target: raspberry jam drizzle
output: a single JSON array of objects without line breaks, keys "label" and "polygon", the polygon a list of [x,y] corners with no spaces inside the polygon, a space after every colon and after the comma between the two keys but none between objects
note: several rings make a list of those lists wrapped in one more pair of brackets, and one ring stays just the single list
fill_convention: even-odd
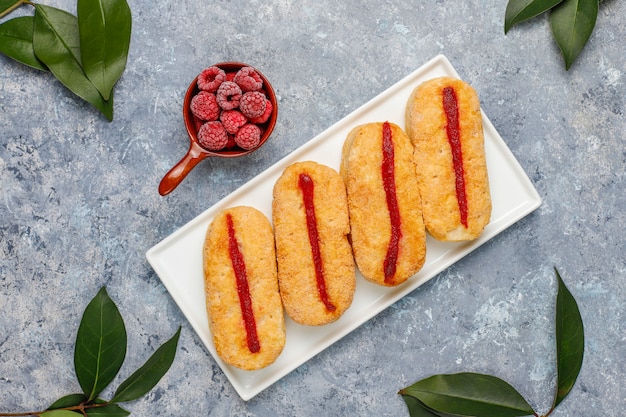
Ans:
[{"label": "raspberry jam drizzle", "polygon": [[229,213],[226,218],[227,221],[228,233],[229,253],[236,278],[237,290],[245,328],[248,348],[252,353],[256,353],[260,351],[260,344],[257,333],[256,324],[252,307],[252,302],[249,289],[245,262],[243,255],[239,249],[232,217]]},{"label": "raspberry jam drizzle", "polygon": [[320,299],[328,312],[334,312],[336,309],[335,305],[330,301],[326,288],[319,239],[316,216],[315,217],[314,194],[314,183],[310,176],[305,173],[300,173],[298,185],[302,191],[306,217],[307,227],[315,270],[317,287]]},{"label": "raspberry jam drizzle", "polygon": [[455,183],[456,193],[459,209],[461,222],[467,229],[468,225],[467,215],[468,209],[465,182],[464,175],[462,149],[461,145],[457,96],[453,87],[445,87],[443,90],[443,106],[447,122],[446,129],[448,140],[451,148],[455,177]]},{"label": "raspberry jam drizzle", "polygon": [[391,231],[391,235],[384,263],[384,282],[388,284],[392,283],[396,271],[397,261],[399,250],[399,243],[402,236],[400,214],[397,200],[395,180],[394,157],[394,147],[391,128],[389,122],[383,123],[383,133],[382,148],[383,154],[382,167],[382,176],[388,210],[390,215]]}]

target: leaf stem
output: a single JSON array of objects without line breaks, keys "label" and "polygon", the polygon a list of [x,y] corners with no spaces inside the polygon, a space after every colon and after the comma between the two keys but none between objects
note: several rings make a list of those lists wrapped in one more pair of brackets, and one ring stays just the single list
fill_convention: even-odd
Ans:
[{"label": "leaf stem", "polygon": [[[104,402],[102,403],[81,403],[77,405],[55,409],[55,410],[59,410],[74,411],[80,412],[84,415],[86,415],[85,410],[95,408],[104,407],[113,404],[109,402]],[[0,413],[0,417],[19,417],[36,416],[40,416],[44,413],[52,410],[45,410],[41,411],[31,412],[9,413]]]},{"label": "leaf stem", "polygon": [[[19,7],[24,4],[34,5],[35,4],[28,0],[19,0],[7,9],[0,13],[0,19],[6,16]],[[0,416],[2,415],[1,413]],[[30,414],[25,414],[28,415]]]},{"label": "leaf stem", "polygon": [[552,408],[543,416],[541,417],[546,417],[550,416],[555,409],[554,407]]}]

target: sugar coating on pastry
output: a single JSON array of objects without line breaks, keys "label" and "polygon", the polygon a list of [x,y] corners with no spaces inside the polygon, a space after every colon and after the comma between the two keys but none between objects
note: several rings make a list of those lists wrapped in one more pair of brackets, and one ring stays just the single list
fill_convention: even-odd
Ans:
[{"label": "sugar coating on pastry", "polygon": [[[406,106],[406,131],[415,148],[415,160],[422,203],[424,222],[429,233],[438,240],[447,241],[459,241],[476,239],[489,222],[492,209],[485,154],[481,111],[478,97],[474,89],[468,84],[460,80],[449,77],[440,77],[425,82],[416,87],[411,94]],[[449,121],[444,104],[444,89],[447,96],[455,99],[458,116],[458,134],[460,142],[460,150],[456,158],[462,160],[462,169],[455,169],[455,165],[449,130]],[[463,210],[466,216],[463,220]]]},{"label": "sugar coating on pastry", "polygon": [[388,123],[393,145],[393,174],[395,185],[395,192],[400,220],[401,237],[398,243],[398,251],[394,277],[385,279],[385,260],[388,254],[392,237],[392,220],[388,204],[383,175],[383,122],[360,125],[351,130],[344,143],[340,169],[347,190],[353,252],[359,271],[369,281],[386,286],[394,286],[400,284],[419,271],[424,264],[426,255],[425,230],[422,218],[420,196],[416,186],[417,179],[413,157],[413,147],[405,132],[398,125]]},{"label": "sugar coating on pastry", "polygon": [[[206,301],[210,329],[218,356],[226,363],[245,370],[253,370],[263,368],[274,362],[282,351],[285,343],[285,332],[284,313],[278,287],[275,249],[273,232],[269,221],[263,213],[251,207],[240,206],[226,209],[217,214],[208,228],[203,250]],[[247,321],[242,299],[246,300],[244,289],[238,279],[237,272],[245,271],[245,281],[249,297],[249,308],[253,315],[253,325],[257,340],[256,349],[250,349],[254,343],[250,334],[250,325]],[[244,265],[235,266],[233,260],[239,256]]]},{"label": "sugar coating on pastry", "polygon": [[[286,313],[297,323],[307,325],[323,325],[337,320],[351,305],[356,283],[356,272],[350,244],[347,237],[350,230],[345,186],[337,171],[325,165],[310,161],[295,162],[286,168],[276,182],[273,191],[272,214],[276,243],[279,285]],[[310,210],[307,216],[307,206]]]}]

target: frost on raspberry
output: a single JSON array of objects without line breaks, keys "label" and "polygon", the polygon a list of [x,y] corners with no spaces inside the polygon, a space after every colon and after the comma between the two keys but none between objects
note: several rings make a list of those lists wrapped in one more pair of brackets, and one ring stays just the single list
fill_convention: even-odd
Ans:
[{"label": "frost on raspberry", "polygon": [[264,113],[258,117],[249,119],[250,122],[256,124],[262,124],[268,121],[272,113],[273,107],[272,103],[269,99],[265,99],[266,104]]},{"label": "frost on raspberry", "polygon": [[234,109],[238,107],[242,96],[242,91],[240,87],[234,82],[225,81],[221,84],[216,93],[217,101],[220,107],[224,110],[230,110]]},{"label": "frost on raspberry", "polygon": [[226,131],[230,134],[236,134],[240,127],[246,124],[248,120],[244,114],[237,110],[226,110],[221,113],[220,119]]},{"label": "frost on raspberry", "polygon": [[205,148],[212,151],[217,151],[222,149],[228,144],[228,135],[222,123],[218,121],[210,121],[203,124],[200,128],[197,135],[199,143]]},{"label": "frost on raspberry", "polygon": [[261,129],[255,124],[248,123],[241,127],[235,136],[235,141],[239,147],[245,150],[250,150],[258,146],[260,142],[261,133]]},{"label": "frost on raspberry", "polygon": [[220,109],[217,100],[216,95],[207,91],[201,91],[191,99],[190,108],[194,116],[200,119],[208,121],[213,121],[218,119],[220,114]]},{"label": "frost on raspberry", "polygon": [[261,77],[255,69],[251,67],[242,67],[236,74],[233,81],[239,85],[243,92],[253,91],[257,91],[261,89],[263,85],[263,82]]},{"label": "frost on raspberry", "polygon": [[240,101],[240,105],[239,106],[241,111],[246,117],[251,118],[255,118],[261,116],[265,112],[266,102],[266,98],[264,94],[260,92],[257,91],[253,92],[248,92],[244,93]]},{"label": "frost on raspberry", "polygon": [[226,75],[225,71],[220,68],[215,66],[211,66],[203,70],[199,75],[197,81],[198,89],[211,92],[216,92],[218,88],[226,79]]}]

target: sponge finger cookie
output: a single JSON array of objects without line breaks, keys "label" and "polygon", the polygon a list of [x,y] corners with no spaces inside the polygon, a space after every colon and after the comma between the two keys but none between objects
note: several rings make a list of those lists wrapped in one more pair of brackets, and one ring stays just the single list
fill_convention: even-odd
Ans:
[{"label": "sponge finger cookie", "polygon": [[206,300],[210,328],[217,353],[226,363],[245,370],[253,370],[262,368],[274,362],[281,352],[285,343],[285,330],[284,315],[278,287],[274,239],[270,223],[263,213],[251,207],[240,206],[226,209],[216,215],[207,231],[203,252]]},{"label": "sponge finger cookie", "polygon": [[405,132],[396,124],[386,122],[365,124],[356,127],[349,133],[343,146],[340,172],[346,185],[351,229],[351,238],[354,255],[359,271],[368,280],[384,286],[392,286],[399,285],[421,269],[424,263],[426,254],[425,233],[421,210],[420,196],[415,186],[417,180],[413,158],[413,147]]},{"label": "sponge finger cookie", "polygon": [[406,130],[415,148],[415,160],[417,168],[419,189],[422,199],[424,222],[429,233],[438,240],[447,241],[471,240],[478,237],[490,220],[491,210],[491,202],[484,148],[483,130],[479,100],[475,90],[468,84],[460,80],[448,77],[441,77],[424,82],[413,90],[406,107]]},{"label": "sponge finger cookie", "polygon": [[345,186],[339,174],[330,167],[312,161],[296,162],[287,167],[275,184],[273,192],[272,215],[275,233],[279,283],[281,295],[286,312],[297,323],[308,325],[323,325],[337,320],[352,303],[356,280],[354,260],[347,236],[350,230]]}]

